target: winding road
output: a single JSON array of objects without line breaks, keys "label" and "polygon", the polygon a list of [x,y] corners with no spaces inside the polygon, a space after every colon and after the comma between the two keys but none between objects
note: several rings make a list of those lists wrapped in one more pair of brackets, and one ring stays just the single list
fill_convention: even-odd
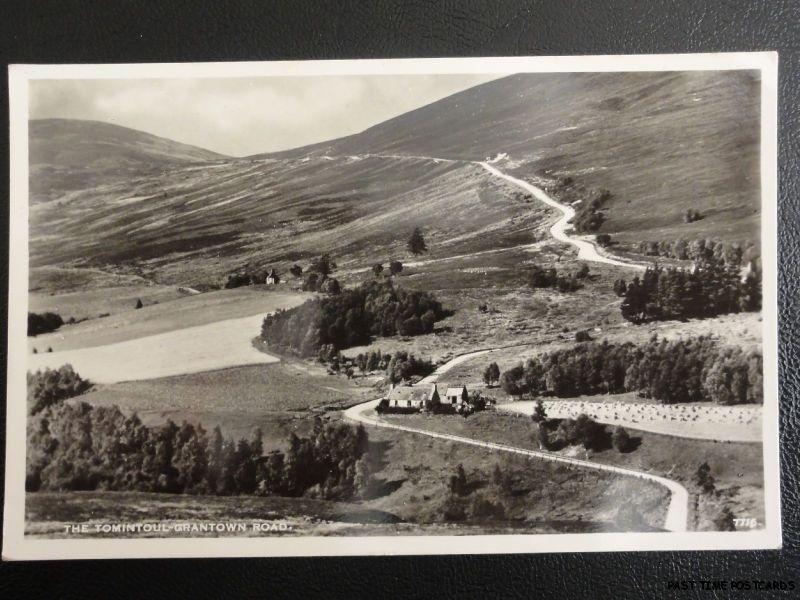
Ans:
[{"label": "winding road", "polygon": [[556,201],[541,189],[521,179],[516,178],[501,171],[487,162],[477,162],[473,164],[479,165],[490,173],[505,180],[529,193],[538,200],[562,212],[563,216],[551,227],[550,232],[553,238],[561,242],[575,246],[578,250],[578,259],[586,261],[619,266],[642,271],[646,270],[646,265],[625,261],[605,255],[598,248],[596,244],[590,241],[573,237],[567,234],[569,223],[576,213],[572,207]]},{"label": "winding road", "polygon": [[559,455],[553,453],[526,449],[454,435],[428,431],[386,422],[375,416],[366,415],[366,411],[374,411],[381,399],[377,399],[348,408],[343,415],[349,420],[371,426],[397,430],[470,445],[571,465],[580,468],[594,469],[653,482],[666,487],[671,494],[663,529],[673,532],[683,532],[687,529],[689,498],[687,490],[678,482],[652,474]]}]

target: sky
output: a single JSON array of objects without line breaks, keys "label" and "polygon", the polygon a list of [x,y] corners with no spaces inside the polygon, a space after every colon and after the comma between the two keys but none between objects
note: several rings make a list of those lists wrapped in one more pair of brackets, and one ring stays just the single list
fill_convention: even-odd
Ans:
[{"label": "sky", "polygon": [[292,148],[356,133],[380,122],[478,84],[498,78],[498,75],[384,75],[170,79],[31,80],[29,118],[68,118],[98,120],[143,131],[231,156],[243,156]]}]

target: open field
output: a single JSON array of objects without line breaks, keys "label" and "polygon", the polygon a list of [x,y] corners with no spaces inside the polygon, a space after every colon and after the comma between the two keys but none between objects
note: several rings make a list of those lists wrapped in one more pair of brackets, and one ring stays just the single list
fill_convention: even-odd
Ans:
[{"label": "open field", "polygon": [[[49,346],[56,352],[108,345],[198,326],[209,325],[227,319],[237,319],[247,317],[263,316],[280,308],[287,308],[298,305],[312,295],[299,292],[281,292],[247,288],[236,288],[183,297],[169,302],[165,302],[99,319],[94,319],[62,328],[52,333],[28,338],[29,352],[35,347],[41,353]],[[95,292],[100,301],[107,296],[107,290],[100,289]],[[260,321],[251,331],[250,340],[260,332]]]},{"label": "open field", "polygon": [[[544,400],[543,404],[550,418],[575,418],[580,414],[586,414],[599,422],[679,437],[724,441],[757,442],[762,441],[762,409],[761,405],[721,406],[708,403],[676,404],[666,405],[654,402],[637,402],[635,393],[605,396],[593,396],[561,400]],[[498,405],[498,410],[531,416],[536,405],[536,401],[523,401]]]},{"label": "open field", "polygon": [[104,345],[34,354],[29,355],[28,364],[31,370],[59,367],[70,363],[76,371],[89,380],[100,383],[141,380],[221,369],[236,366],[274,362],[280,360],[255,349],[250,342],[263,320],[263,314],[249,317],[225,320],[206,324]]},{"label": "open field", "polygon": [[50,293],[46,294],[31,292],[28,296],[28,310],[35,313],[54,312],[58,314],[66,321],[71,317],[77,320],[115,314],[135,310],[137,300],[141,300],[144,306],[180,299],[187,294],[181,294],[175,286],[147,285],[134,285],[103,288],[102,292],[95,290],[71,292],[58,294]]},{"label": "open field", "polygon": [[330,415],[329,410],[373,397],[374,393],[370,387],[361,387],[311,371],[305,365],[292,362],[283,362],[253,366],[249,366],[142,381],[134,381],[101,386],[80,398],[97,406],[117,405],[127,412],[136,412],[146,425],[162,425],[168,418],[178,423],[185,421],[201,425],[208,430],[218,425],[225,436],[237,439],[249,436],[254,426],[262,429],[266,449],[284,448],[291,431],[305,436],[312,428],[314,416]]},{"label": "open field", "polygon": [[[700,498],[699,509],[696,503],[690,503],[690,529],[706,528],[724,503],[729,505],[737,516],[754,517],[763,525],[764,503],[763,488],[762,445],[757,443],[718,442],[674,437],[630,429],[631,436],[639,439],[639,446],[631,452],[621,453],[613,448],[592,453],[590,460],[650,473],[678,481],[686,487],[695,501]],[[431,415],[383,415],[385,420],[411,427],[536,450],[539,449],[531,421],[523,416],[486,411],[465,419],[459,416]],[[702,462],[707,462],[717,483],[718,494],[711,497],[703,496],[692,482],[693,475]],[[583,449],[567,448],[560,452],[584,458]]]}]

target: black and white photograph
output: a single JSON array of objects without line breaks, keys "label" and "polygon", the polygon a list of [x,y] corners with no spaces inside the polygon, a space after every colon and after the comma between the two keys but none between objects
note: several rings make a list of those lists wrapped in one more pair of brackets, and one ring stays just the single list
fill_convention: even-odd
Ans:
[{"label": "black and white photograph", "polygon": [[190,556],[390,554],[776,548],[780,546],[776,283],[776,54],[743,53],[698,55],[100,65],[20,65],[10,67],[11,209],[6,476],[3,557],[13,559]]}]

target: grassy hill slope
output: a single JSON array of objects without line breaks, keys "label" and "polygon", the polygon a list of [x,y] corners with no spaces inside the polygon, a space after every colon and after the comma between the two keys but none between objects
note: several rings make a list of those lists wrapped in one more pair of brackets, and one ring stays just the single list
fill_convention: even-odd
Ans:
[{"label": "grassy hill slope", "polygon": [[88,188],[99,182],[115,179],[124,179],[132,175],[154,173],[164,166],[197,162],[205,162],[227,158],[222,155],[203,149],[132,129],[98,121],[67,119],[41,119],[29,121],[29,150],[31,197],[32,201],[52,199],[67,191]]},{"label": "grassy hill slope", "polygon": [[[616,233],[628,240],[673,239],[677,236],[695,237],[709,235],[730,240],[757,238],[756,221],[760,209],[759,178],[759,80],[756,72],[585,73],[519,74],[482,84],[390,120],[352,136],[283,153],[276,156],[374,154],[406,154],[480,161],[507,152],[510,160],[499,164],[524,176],[572,176],[579,184],[610,190],[613,195],[603,232]],[[689,207],[697,208],[707,217],[684,227],[681,214]]]}]

